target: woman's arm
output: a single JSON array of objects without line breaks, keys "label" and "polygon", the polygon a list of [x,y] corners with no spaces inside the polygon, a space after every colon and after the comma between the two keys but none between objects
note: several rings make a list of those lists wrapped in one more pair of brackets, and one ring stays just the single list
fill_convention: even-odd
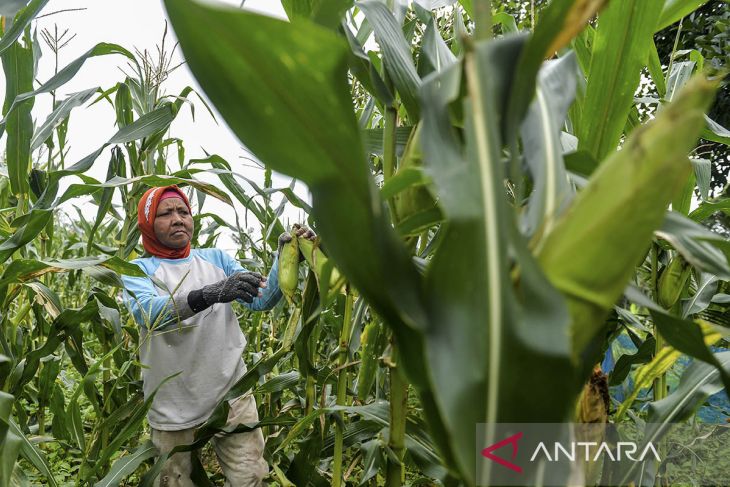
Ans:
[{"label": "woman's arm", "polygon": [[122,276],[122,280],[125,286],[124,293],[124,301],[138,325],[150,330],[161,330],[169,328],[194,315],[195,313],[188,304],[187,295],[179,293],[172,295],[160,296],[150,277],[142,277]]},{"label": "woman's arm", "polygon": [[[279,301],[283,295],[279,287],[278,274],[278,254],[275,254],[274,262],[267,278],[267,286],[261,289],[262,295],[254,298],[251,304],[240,299],[238,301],[248,308],[254,311],[262,311],[272,309]],[[224,270],[228,276],[240,272],[250,272],[237,261],[224,252],[219,250],[224,264]]]}]

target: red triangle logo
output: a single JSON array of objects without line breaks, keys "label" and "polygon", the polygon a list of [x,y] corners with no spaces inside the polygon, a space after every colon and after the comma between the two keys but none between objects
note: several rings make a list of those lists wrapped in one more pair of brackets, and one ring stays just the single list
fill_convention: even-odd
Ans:
[{"label": "red triangle logo", "polygon": [[519,432],[487,447],[481,451],[481,455],[493,461],[518,473],[522,473],[522,468],[515,464],[509,461],[495,455],[492,452],[506,445],[511,444],[512,446],[512,461],[516,457],[518,450],[518,440],[523,436],[523,432]]}]

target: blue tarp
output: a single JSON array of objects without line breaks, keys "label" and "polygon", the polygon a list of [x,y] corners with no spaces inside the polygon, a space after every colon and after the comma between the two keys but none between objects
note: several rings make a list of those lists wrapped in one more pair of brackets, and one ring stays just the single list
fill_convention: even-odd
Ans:
[{"label": "blue tarp", "polygon": [[[725,423],[730,417],[730,401],[724,389],[713,395],[707,400],[705,405],[701,406],[697,412],[698,419],[703,422],[712,423]],[[623,355],[636,353],[637,349],[627,334],[621,333],[611,345],[607,351],[601,365],[603,372],[610,375],[614,368],[617,360]],[[692,360],[689,356],[682,355],[673,366],[667,375],[667,381],[671,391],[676,387],[683,372]],[[631,373],[621,385],[609,387],[611,397],[621,403],[634,389],[633,377]],[[650,390],[646,389],[639,394],[637,401],[641,405],[640,409],[644,411],[652,397]],[[727,348],[715,347],[709,347],[713,353],[727,351]]]}]

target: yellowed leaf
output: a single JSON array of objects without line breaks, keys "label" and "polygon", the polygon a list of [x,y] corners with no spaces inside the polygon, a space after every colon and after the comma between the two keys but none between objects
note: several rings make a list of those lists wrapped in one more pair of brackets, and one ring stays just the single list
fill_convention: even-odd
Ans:
[{"label": "yellowed leaf", "polygon": [[561,30],[547,49],[545,55],[546,58],[552,57],[555,53],[566,45],[578,34],[584,29],[589,20],[595,16],[608,2],[608,0],[576,0],[566,16]]}]

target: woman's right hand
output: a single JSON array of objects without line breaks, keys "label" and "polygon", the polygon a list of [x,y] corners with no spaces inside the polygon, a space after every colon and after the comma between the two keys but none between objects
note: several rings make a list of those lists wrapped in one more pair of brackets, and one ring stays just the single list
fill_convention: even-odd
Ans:
[{"label": "woman's right hand", "polygon": [[237,299],[241,299],[250,304],[256,297],[261,295],[259,288],[266,287],[266,279],[260,274],[256,272],[238,272],[216,283],[205,286],[201,289],[204,299],[207,305],[211,305],[215,303],[227,303]]}]

